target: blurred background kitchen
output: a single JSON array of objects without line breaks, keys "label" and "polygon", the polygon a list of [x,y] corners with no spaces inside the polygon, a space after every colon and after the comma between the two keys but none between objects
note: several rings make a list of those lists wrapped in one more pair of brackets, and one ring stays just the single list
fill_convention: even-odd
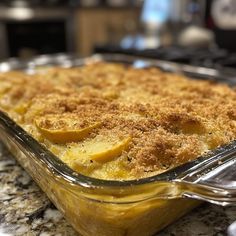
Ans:
[{"label": "blurred background kitchen", "polygon": [[210,67],[236,67],[236,0],[231,0],[0,0],[0,59],[3,60],[10,57],[29,58],[38,54],[72,53],[82,56],[90,55],[97,52],[106,53],[122,53],[141,56],[145,56],[179,62]]}]

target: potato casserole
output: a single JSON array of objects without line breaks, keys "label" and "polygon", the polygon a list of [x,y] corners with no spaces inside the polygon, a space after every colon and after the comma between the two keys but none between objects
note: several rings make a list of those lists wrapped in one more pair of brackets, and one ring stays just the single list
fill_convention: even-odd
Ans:
[{"label": "potato casserole", "polygon": [[230,142],[236,138],[236,92],[225,84],[219,84],[209,81],[189,79],[183,75],[164,72],[156,68],[146,68],[140,69],[121,64],[100,62],[73,68],[62,68],[56,67],[39,71],[33,75],[15,71],[0,74],[0,109],[4,111],[37,140],[75,171],[91,177],[109,180],[128,180],[144,178],[158,174],[204,155],[217,147]]}]

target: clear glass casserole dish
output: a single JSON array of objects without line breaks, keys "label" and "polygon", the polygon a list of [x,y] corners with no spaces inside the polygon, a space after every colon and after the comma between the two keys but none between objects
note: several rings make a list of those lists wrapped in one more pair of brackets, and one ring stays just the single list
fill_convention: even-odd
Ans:
[{"label": "clear glass casserole dish", "polygon": [[[15,156],[19,162],[28,172],[78,232],[84,235],[151,235],[169,224],[197,205],[203,200],[222,205],[231,205],[236,203],[235,166],[236,141],[230,144],[213,151],[207,157],[200,157],[196,160],[183,165],[161,174],[143,179],[127,181],[112,181],[95,179],[76,173],[29,135],[5,114],[0,111],[0,138],[7,146]],[[137,67],[155,66],[164,70],[186,74],[198,78],[203,78],[226,82],[234,86],[236,80],[234,72],[228,71],[221,71],[166,62],[119,55],[95,55],[89,58],[81,59],[65,55],[58,55],[54,56],[41,56],[28,62],[12,61],[0,63],[0,70],[5,71],[13,69],[19,69],[24,70],[28,73],[33,73],[37,70],[55,65],[66,67],[78,66],[99,61],[106,61],[127,63]]]}]

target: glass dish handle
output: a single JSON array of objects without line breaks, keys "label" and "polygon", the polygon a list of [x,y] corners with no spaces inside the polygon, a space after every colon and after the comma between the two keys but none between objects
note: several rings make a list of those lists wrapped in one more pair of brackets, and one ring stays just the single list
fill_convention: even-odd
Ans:
[{"label": "glass dish handle", "polygon": [[230,149],[225,149],[224,153],[219,153],[209,159],[207,159],[183,173],[174,181],[181,185],[181,194],[183,197],[187,197],[206,201],[220,205],[236,205],[236,153],[235,142]]}]

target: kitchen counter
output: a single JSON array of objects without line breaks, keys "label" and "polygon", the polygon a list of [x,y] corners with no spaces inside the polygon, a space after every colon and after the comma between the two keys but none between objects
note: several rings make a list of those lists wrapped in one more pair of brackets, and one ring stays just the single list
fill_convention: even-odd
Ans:
[{"label": "kitchen counter", "polygon": [[[68,223],[57,209],[50,202],[45,195],[21,167],[17,163],[11,155],[0,142],[0,236],[16,236],[21,235],[32,236],[36,235],[43,236],[71,236],[78,235]],[[218,236],[226,234],[227,227],[236,219],[236,207],[222,207],[209,204],[203,204],[203,205],[194,210],[190,213],[155,236],[189,236],[216,235]]]}]

